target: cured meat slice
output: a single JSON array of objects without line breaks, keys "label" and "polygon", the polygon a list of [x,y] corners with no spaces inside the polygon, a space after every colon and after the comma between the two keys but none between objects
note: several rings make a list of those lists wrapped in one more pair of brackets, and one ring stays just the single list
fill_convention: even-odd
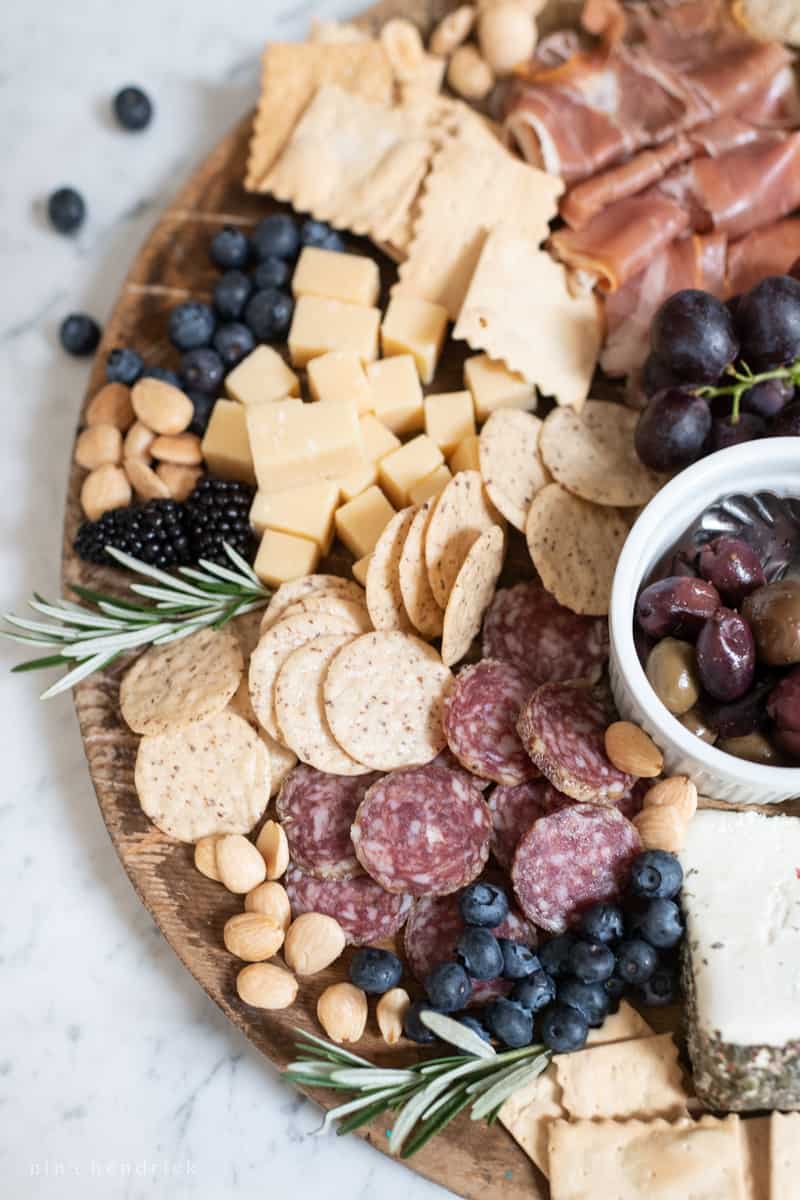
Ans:
[{"label": "cured meat slice", "polygon": [[526,675],[511,663],[487,658],[461,671],[445,703],[443,725],[449,748],[464,768],[481,778],[512,786],[536,777],[539,772],[530,759],[517,733],[517,723],[522,706],[530,693],[531,687]]},{"label": "cured meat slice", "polygon": [[351,842],[350,829],[358,807],[367,790],[380,776],[376,773],[353,777],[327,774],[301,763],[291,773],[283,785],[276,802],[277,814],[286,834],[292,862],[320,880],[348,879],[362,873]]},{"label": "cured meat slice", "polygon": [[637,829],[616,810],[592,805],[574,805],[538,819],[518,844],[512,868],[512,879],[517,900],[528,918],[542,928],[559,934],[578,920],[582,911],[594,903],[618,898],[627,885],[632,861],[643,848]]},{"label": "cured meat slice", "polygon": [[494,789],[488,800],[493,826],[491,849],[495,859],[504,868],[510,870],[518,844],[536,820],[575,802],[556,789],[544,777],[512,787],[498,787]]},{"label": "cured meat slice", "polygon": [[[413,904],[404,935],[404,948],[410,969],[417,979],[423,981],[432,968],[442,962],[454,959],[458,940],[465,927],[459,909],[459,896],[455,895],[417,899]],[[506,920],[492,931],[497,936],[524,942],[532,947],[537,943],[536,932],[520,912],[512,908]],[[470,1004],[483,1003],[509,992],[512,986],[511,982],[499,979],[474,981]]]},{"label": "cured meat slice", "polygon": [[316,912],[334,917],[343,930],[348,944],[359,946],[383,941],[394,936],[405,923],[411,908],[412,899],[409,895],[388,893],[366,875],[349,880],[318,880],[291,865],[283,880],[294,917],[306,912]]},{"label": "cured meat slice", "polygon": [[531,758],[555,787],[577,801],[605,805],[614,805],[634,787],[634,777],[616,769],[605,754],[604,733],[608,723],[605,712],[586,688],[567,683],[544,684],[536,690],[524,707],[520,716],[519,733]]},{"label": "cured meat slice", "polygon": [[431,765],[448,769],[464,780],[483,791],[490,787],[491,781],[477,776],[460,764],[447,745],[432,762]]},{"label": "cured meat slice", "polygon": [[786,273],[800,254],[800,218],[794,217],[785,219],[763,228],[754,231],[730,245],[727,258],[728,280],[728,290],[733,296],[747,291],[767,276]]},{"label": "cured meat slice", "polygon": [[443,768],[428,766],[396,771],[371,786],[359,808],[352,829],[352,837],[357,858],[369,875],[388,891],[419,896],[447,894],[465,886],[479,875],[488,858],[491,829],[489,810],[479,790],[466,780]]},{"label": "cured meat slice", "polygon": [[539,582],[524,582],[497,592],[484,620],[482,648],[485,657],[507,661],[526,673],[532,687],[545,683],[579,679],[597,680],[600,676],[609,651],[607,619],[579,615],[562,606]]}]

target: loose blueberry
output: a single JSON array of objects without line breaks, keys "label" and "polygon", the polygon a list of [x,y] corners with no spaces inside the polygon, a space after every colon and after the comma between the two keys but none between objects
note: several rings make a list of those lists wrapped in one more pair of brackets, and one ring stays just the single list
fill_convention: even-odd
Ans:
[{"label": "loose blueberry", "polygon": [[566,933],[554,937],[539,948],[538,955],[542,968],[555,979],[567,973],[568,968],[569,953],[576,939],[572,934]]},{"label": "loose blueberry", "polygon": [[541,1024],[541,1036],[544,1046],[555,1053],[569,1053],[582,1049],[586,1042],[589,1028],[587,1021],[580,1011],[563,1004],[555,1004],[544,1014]]},{"label": "loose blueberry", "polygon": [[129,348],[118,347],[111,350],[106,361],[106,377],[109,382],[118,382],[131,386],[139,379],[144,368],[143,360],[137,352]]},{"label": "loose blueberry", "polygon": [[639,994],[643,1003],[648,1006],[657,1007],[667,1005],[675,1002],[678,995],[678,982],[676,973],[668,967],[660,966],[652,975],[639,989]]},{"label": "loose blueberry", "polygon": [[350,978],[352,983],[368,994],[381,995],[397,985],[402,977],[403,969],[401,960],[394,954],[389,951],[373,947],[364,947],[355,953],[350,964]]},{"label": "loose blueberry", "polygon": [[651,901],[637,921],[637,928],[642,937],[653,946],[659,949],[674,947],[682,938],[684,931],[680,910],[673,900],[659,898]]},{"label": "loose blueberry", "polygon": [[503,977],[510,980],[517,980],[524,979],[540,969],[540,962],[535,952],[525,943],[505,938],[497,938],[503,957]]},{"label": "loose blueberry", "polygon": [[502,972],[504,963],[503,954],[496,938],[488,929],[477,927],[467,927],[458,939],[455,955],[471,977],[478,980],[487,980],[497,978]]},{"label": "loose blueberry", "polygon": [[168,335],[174,346],[182,352],[210,345],[217,321],[211,308],[207,303],[189,301],[176,306],[170,313],[168,323]]},{"label": "loose blueberry", "polygon": [[514,1000],[501,997],[487,1005],[483,1011],[487,1027],[494,1037],[509,1048],[519,1048],[530,1044],[533,1037],[533,1015]]},{"label": "loose blueberry", "polygon": [[249,259],[250,245],[246,234],[239,229],[231,225],[226,225],[212,237],[209,249],[209,255],[213,263],[224,271],[244,267]]},{"label": "loose blueberry", "polygon": [[459,903],[462,918],[466,924],[479,927],[494,928],[500,925],[507,917],[509,910],[508,898],[503,890],[492,884],[479,882],[470,885],[462,893]]},{"label": "loose blueberry", "polygon": [[62,347],[70,354],[76,356],[85,356],[93,353],[99,342],[101,335],[100,327],[94,319],[87,314],[79,313],[73,313],[66,316],[59,327],[59,336]]},{"label": "loose blueberry", "polygon": [[291,278],[292,270],[290,265],[286,260],[273,256],[266,258],[255,267],[251,273],[254,290],[261,290],[271,287],[284,288]]},{"label": "loose blueberry", "polygon": [[557,991],[559,1003],[575,1008],[584,1016],[590,1026],[597,1027],[601,1025],[609,1010],[609,998],[602,983],[587,983],[574,979],[565,979],[559,983]]},{"label": "loose blueberry", "polygon": [[294,306],[293,298],[287,293],[275,288],[267,288],[254,293],[248,301],[244,313],[244,320],[259,342],[272,342],[282,339],[288,331],[291,324]]},{"label": "loose blueberry", "polygon": [[156,365],[146,365],[142,371],[141,378],[151,378],[168,383],[176,387],[181,387],[181,382],[176,371]]},{"label": "loose blueberry", "polygon": [[599,902],[594,904],[581,915],[580,928],[582,935],[590,941],[605,945],[615,942],[623,936],[624,930],[624,920],[622,911],[618,906],[607,902]]},{"label": "loose blueberry", "polygon": [[309,218],[303,221],[300,231],[300,241],[302,245],[330,249],[338,249],[339,247],[333,244],[334,239],[339,239],[343,248],[344,244],[338,234],[326,223]]},{"label": "loose blueberry", "polygon": [[200,437],[204,437],[216,400],[216,396],[192,389],[186,389],[186,393],[191,401],[193,406],[194,412],[192,420],[187,431],[193,433]]},{"label": "loose blueberry", "polygon": [[491,1035],[482,1022],[470,1014],[462,1014],[455,1017],[458,1022],[470,1030],[483,1040],[489,1043],[491,1042]]},{"label": "loose blueberry", "polygon": [[542,970],[537,970],[531,976],[516,983],[510,997],[530,1012],[538,1012],[554,1001],[556,996],[556,985],[552,977]]},{"label": "loose blueberry", "polygon": [[622,941],[617,950],[617,975],[628,984],[642,984],[651,977],[658,964],[658,957],[654,948],[641,938],[633,937]]},{"label": "loose blueberry", "polygon": [[431,1004],[441,1012],[451,1013],[464,1008],[472,993],[472,984],[463,966],[454,962],[443,962],[434,967],[425,979],[425,989]]},{"label": "loose blueberry", "polygon": [[420,1019],[421,1014],[426,1011],[438,1011],[434,1006],[426,1002],[419,1001],[410,1005],[405,1014],[403,1025],[404,1034],[411,1040],[419,1044],[430,1044],[436,1041],[436,1035],[424,1025]]},{"label": "loose blueberry", "polygon": [[213,338],[213,346],[221,358],[226,368],[231,368],[236,365],[255,348],[255,340],[249,328],[240,322],[232,321],[219,326]]},{"label": "loose blueberry", "polygon": [[114,112],[119,123],[122,127],[130,131],[139,131],[148,126],[152,118],[153,110],[152,102],[144,91],[138,87],[130,85],[123,88],[114,96],[113,103]]},{"label": "loose blueberry", "polygon": [[613,951],[608,947],[595,942],[577,941],[570,951],[569,960],[569,968],[572,974],[583,983],[603,983],[610,978],[614,971],[616,959]]},{"label": "loose blueberry", "polygon": [[239,320],[243,314],[246,303],[253,291],[253,286],[250,277],[240,270],[233,269],[225,272],[214,285],[212,296],[213,306],[219,316],[225,320]]},{"label": "loose blueberry", "polygon": [[272,214],[257,224],[251,235],[251,246],[255,257],[259,262],[272,256],[290,260],[297,256],[300,246],[300,238],[295,220],[289,214]]},{"label": "loose blueberry", "polygon": [[69,187],[62,187],[53,192],[48,198],[47,209],[49,218],[52,225],[59,233],[68,234],[75,232],[82,224],[85,218],[86,208],[84,199],[76,189]]},{"label": "loose blueberry", "polygon": [[225,375],[225,368],[222,359],[216,350],[206,347],[201,347],[187,351],[182,355],[180,371],[182,380],[187,388],[212,394],[216,392]]},{"label": "loose blueberry", "polygon": [[675,855],[661,850],[649,850],[638,856],[633,862],[631,878],[631,888],[634,894],[647,898],[661,898],[672,899],[680,891],[683,880],[683,872],[679,861]]}]

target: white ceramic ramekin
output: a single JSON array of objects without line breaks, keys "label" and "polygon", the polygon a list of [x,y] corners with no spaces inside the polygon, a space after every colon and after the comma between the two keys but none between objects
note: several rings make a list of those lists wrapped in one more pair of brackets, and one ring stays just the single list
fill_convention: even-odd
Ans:
[{"label": "white ceramic ramekin", "polygon": [[651,687],[636,652],[633,637],[634,604],[642,582],[658,560],[706,508],[729,494],[768,491],[800,498],[800,438],[778,438],[753,441],[718,452],[682,471],[654,497],[641,513],[628,536],[616,569],[609,616],[610,634],[610,682],[620,715],[644,728],[663,751],[666,774],[689,774],[702,794],[735,804],[768,804],[800,796],[800,769],[764,766],[736,758],[695,737],[665,708]]}]

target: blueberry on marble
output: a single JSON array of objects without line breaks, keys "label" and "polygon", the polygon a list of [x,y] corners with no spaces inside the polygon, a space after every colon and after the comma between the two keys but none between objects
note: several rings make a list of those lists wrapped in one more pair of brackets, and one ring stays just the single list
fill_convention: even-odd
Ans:
[{"label": "blueberry on marble", "polygon": [[99,342],[101,335],[100,327],[92,317],[83,313],[72,313],[65,317],[59,328],[59,336],[62,347],[70,354],[74,356],[85,356],[93,353]]},{"label": "blueberry on marble", "polygon": [[113,99],[113,110],[120,125],[128,131],[139,131],[149,126],[153,113],[153,105],[148,95],[140,87],[129,85],[117,92]]},{"label": "blueberry on marble", "polygon": [[350,964],[350,978],[352,983],[367,994],[381,995],[398,985],[402,977],[403,969],[402,963],[398,956],[389,951],[374,947],[364,947],[355,953]]},{"label": "blueberry on marble", "polygon": [[435,966],[427,975],[425,981],[425,990],[432,1005],[440,1012],[451,1013],[464,1008],[472,993],[472,985],[469,977],[463,966],[454,962],[444,962]]},{"label": "blueberry on marble", "polygon": [[225,225],[215,234],[210,243],[209,250],[209,255],[213,263],[224,271],[240,268],[247,264],[250,253],[250,245],[247,235],[241,230],[231,225]]},{"label": "blueberry on marble", "polygon": [[252,284],[255,290],[261,290],[272,287],[283,288],[287,285],[291,277],[292,271],[290,263],[283,259],[275,256],[268,256],[253,269],[251,273]]},{"label": "blueberry on marble", "polygon": [[529,1011],[538,1012],[554,1001],[556,997],[556,984],[552,977],[543,970],[537,970],[531,976],[516,983],[510,997]]},{"label": "blueberry on marble", "polygon": [[250,329],[242,323],[237,321],[232,321],[220,325],[215,332],[213,340],[213,347],[220,356],[226,368],[230,369],[236,365],[255,348],[255,339]]},{"label": "blueberry on marble", "polygon": [[225,320],[239,320],[243,314],[247,301],[254,290],[252,281],[249,276],[239,269],[232,269],[227,271],[216,281],[212,293],[212,299],[214,308],[220,317]]},{"label": "blueberry on marble", "polygon": [[608,1013],[610,1001],[602,983],[586,983],[570,977],[558,982],[557,995],[559,1003],[577,1009],[584,1017],[590,1026],[595,1027],[600,1026]]},{"label": "blueberry on marble", "polygon": [[632,865],[631,880],[631,890],[635,895],[651,899],[655,898],[672,899],[677,895],[681,888],[683,880],[683,872],[679,861],[674,854],[661,850],[649,850],[637,856]]},{"label": "blueberry on marble", "polygon": [[168,323],[168,335],[174,346],[182,352],[210,345],[216,325],[216,319],[212,308],[204,302],[190,301],[177,305],[170,313]]},{"label": "blueberry on marble", "polygon": [[48,198],[47,209],[50,222],[57,231],[64,234],[74,233],[83,223],[86,213],[86,206],[82,195],[74,188],[66,186],[54,191]]},{"label": "blueberry on marble", "polygon": [[222,359],[217,351],[208,347],[201,347],[187,351],[182,355],[180,369],[181,378],[187,388],[212,394],[217,391],[225,375],[225,367]]},{"label": "blueberry on marble", "polygon": [[607,902],[597,902],[588,908],[582,915],[580,922],[580,931],[583,936],[590,941],[605,945],[615,942],[624,935],[624,920],[622,911],[617,905]]},{"label": "blueberry on marble", "polygon": [[503,977],[513,981],[523,979],[531,975],[540,968],[540,962],[535,952],[526,943],[505,938],[497,938],[503,957]]},{"label": "blueberry on marble", "polygon": [[674,1003],[677,999],[678,993],[678,981],[676,972],[667,966],[659,966],[650,977],[639,989],[639,996],[644,1004],[651,1007],[658,1007]]},{"label": "blueberry on marble", "polygon": [[651,901],[637,921],[637,928],[642,937],[653,946],[659,949],[674,947],[683,936],[684,928],[679,907],[673,900],[658,898]]},{"label": "blueberry on marble", "polygon": [[297,256],[300,248],[300,236],[295,219],[290,214],[272,214],[258,223],[252,232],[250,240],[254,257],[260,262],[271,256],[291,260]]},{"label": "blueberry on marble", "polygon": [[603,983],[610,978],[614,971],[616,960],[614,952],[607,946],[594,942],[579,940],[573,946],[570,951],[568,961],[570,973],[583,983]]},{"label": "blueberry on marble", "polygon": [[569,1053],[582,1049],[586,1042],[589,1028],[587,1021],[581,1012],[573,1007],[562,1004],[555,1004],[544,1013],[541,1023],[541,1038],[545,1047],[555,1053]]},{"label": "blueberry on marble", "polygon": [[118,382],[131,386],[140,378],[144,368],[144,363],[140,355],[135,351],[126,347],[116,347],[110,351],[106,361],[106,377],[109,382]]},{"label": "blueberry on marble", "polygon": [[552,938],[538,949],[538,955],[542,968],[556,979],[568,972],[569,953],[576,940],[573,934],[565,933]]},{"label": "blueberry on marble", "polygon": [[483,1014],[487,1027],[495,1038],[509,1048],[519,1048],[530,1044],[533,1038],[533,1014],[516,1001],[501,996],[484,1007]]},{"label": "blueberry on marble", "polygon": [[478,980],[487,980],[495,978],[502,974],[504,962],[503,954],[496,938],[488,929],[477,927],[467,927],[459,937],[456,948],[456,957],[471,977]]},{"label": "blueberry on marble", "polygon": [[617,948],[617,964],[616,971],[621,979],[630,984],[641,984],[647,981],[656,969],[658,962],[658,957],[656,951],[648,942],[641,938],[635,937],[622,941]]},{"label": "blueberry on marble", "polygon": [[508,915],[509,909],[508,898],[502,889],[490,883],[478,882],[468,886],[460,896],[459,905],[462,918],[467,925],[495,928],[500,925]]},{"label": "blueberry on marble", "polygon": [[284,338],[290,328],[294,307],[293,299],[288,293],[275,288],[265,288],[252,295],[245,308],[244,320],[259,342],[273,342]]},{"label": "blueberry on marble", "polygon": [[420,1018],[422,1013],[429,1011],[439,1011],[430,1002],[418,1001],[411,1004],[406,1011],[403,1023],[403,1030],[406,1037],[419,1044],[430,1044],[437,1040],[435,1034],[423,1024]]}]

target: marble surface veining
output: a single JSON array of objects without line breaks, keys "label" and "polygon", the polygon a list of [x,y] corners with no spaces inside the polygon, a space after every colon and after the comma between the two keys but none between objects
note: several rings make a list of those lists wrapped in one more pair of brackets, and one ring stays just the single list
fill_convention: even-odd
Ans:
[{"label": "marble surface veining", "polygon": [[[69,696],[39,704],[45,675],[9,676],[17,648],[0,642],[0,881],[0,1196],[3,1200],[147,1198],[178,1200],[254,1200],[277,1195],[429,1200],[446,1194],[352,1138],[313,1137],[319,1111],[294,1093],[185,972],[138,901],[109,842],[92,791]],[[62,505],[73,431],[89,368],[58,349],[57,323],[71,309],[106,316],[132,256],[166,200],[256,96],[259,51],[265,39],[302,36],[311,13],[343,17],[355,1],[219,0],[139,0],[135,3],[28,1],[4,5],[0,54],[0,359],[0,608],[21,610],[32,588],[57,595]],[[64,182],[79,187],[88,201],[89,220],[74,241],[51,232],[43,219],[43,197]],[[142,135],[117,130],[108,116],[109,96],[128,81],[144,85],[158,106],[154,125]]]}]

